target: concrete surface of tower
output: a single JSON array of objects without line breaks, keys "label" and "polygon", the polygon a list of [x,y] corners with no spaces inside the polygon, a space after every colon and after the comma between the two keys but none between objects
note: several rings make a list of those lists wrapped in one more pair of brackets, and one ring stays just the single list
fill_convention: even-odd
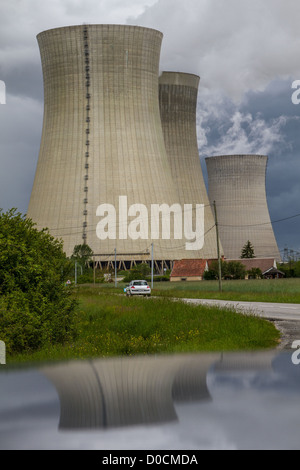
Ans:
[{"label": "concrete surface of tower", "polygon": [[281,259],[270,218],[266,194],[266,174],[268,157],[261,155],[225,155],[206,158],[208,177],[208,190],[210,202],[216,201],[220,238],[224,251],[225,257],[229,259],[240,259],[242,249],[248,240],[253,244],[255,257],[260,258],[272,257],[279,261]]},{"label": "concrete surface of tower", "polygon": [[161,117],[165,143],[173,178],[178,191],[181,204],[191,203],[194,209],[196,204],[204,204],[205,243],[202,250],[197,254],[199,258],[208,259],[217,257],[216,231],[214,215],[209,200],[203,176],[198,149],[196,121],[198,89],[200,80],[200,76],[179,72],[163,72],[159,79],[159,96]]},{"label": "concrete surface of tower", "polygon": [[[75,245],[85,242],[104,261],[116,251],[118,260],[135,260],[148,259],[152,240],[154,244],[154,259],[159,260],[169,260],[195,257],[195,252],[186,250],[184,240],[178,239],[172,230],[169,238],[160,236],[154,239],[150,230],[152,218],[145,220],[145,208],[149,216],[152,205],[164,204],[169,207],[180,202],[166,152],[161,124],[158,95],[159,65],[162,33],[152,29],[135,26],[113,25],[83,25],[57,28],[40,33],[37,37],[41,55],[44,84],[44,118],[40,152],[27,215],[41,228],[47,227],[54,236],[63,239],[66,253],[70,255]],[[103,217],[106,203],[110,217],[101,219],[98,210],[100,204]],[[100,219],[104,223],[96,233]],[[127,230],[131,222],[132,237]],[[144,210],[138,215],[138,207]],[[138,229],[144,234],[138,237]],[[113,207],[116,213],[114,220]]]}]

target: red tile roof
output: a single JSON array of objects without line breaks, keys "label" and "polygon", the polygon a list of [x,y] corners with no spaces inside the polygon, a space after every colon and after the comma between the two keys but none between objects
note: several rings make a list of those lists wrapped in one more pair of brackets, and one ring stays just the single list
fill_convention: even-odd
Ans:
[{"label": "red tile roof", "polygon": [[182,260],[178,260],[174,261],[173,269],[170,277],[196,277],[203,276],[207,263],[207,261],[202,259],[184,259]]},{"label": "red tile roof", "polygon": [[[218,261],[212,259],[208,260],[200,259],[185,259],[174,261],[173,269],[170,277],[203,277],[207,264],[209,268],[213,261]],[[277,268],[276,261],[274,258],[253,258],[251,259],[225,259],[226,262],[235,261],[241,262],[245,267],[247,271],[251,270],[253,268],[260,268],[263,274],[273,268]]]}]

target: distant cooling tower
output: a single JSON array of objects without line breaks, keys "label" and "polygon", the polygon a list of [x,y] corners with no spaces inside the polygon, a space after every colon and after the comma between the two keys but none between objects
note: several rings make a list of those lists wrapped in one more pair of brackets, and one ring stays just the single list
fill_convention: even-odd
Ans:
[{"label": "distant cooling tower", "polygon": [[[63,239],[66,253],[70,256],[76,244],[87,243],[102,260],[106,260],[116,251],[118,260],[149,259],[150,247],[154,242],[154,259],[159,260],[170,260],[196,256],[185,249],[184,234],[180,239],[180,231],[175,233],[171,208],[173,204],[180,203],[176,187],[174,183],[165,147],[160,117],[158,93],[159,63],[162,35],[159,31],[135,26],[109,25],[81,25],[54,29],[42,32],[37,36],[41,55],[44,83],[44,120],[39,158],[28,213],[39,228],[48,227],[53,236]],[[165,205],[166,213],[157,220],[157,205]],[[164,223],[166,227],[171,213],[170,234],[163,227]]]},{"label": "distant cooling tower", "polygon": [[176,72],[163,72],[159,80],[159,90],[160,110],[165,143],[173,178],[179,193],[179,199],[182,204],[191,203],[194,209],[196,204],[204,204],[205,224],[204,230],[205,234],[205,242],[203,248],[198,255],[199,258],[217,258],[216,233],[214,216],[209,201],[203,177],[200,161],[197,141],[196,122],[197,99],[200,77],[196,75]]},{"label": "distant cooling tower", "polygon": [[252,243],[256,258],[273,257],[280,261],[280,255],[273,231],[266,198],[266,170],[268,157],[260,155],[230,155],[226,156],[206,157],[206,162],[208,174],[209,196],[211,202],[216,201],[220,238],[224,251],[225,257],[229,259],[240,259],[242,249],[248,240]]}]

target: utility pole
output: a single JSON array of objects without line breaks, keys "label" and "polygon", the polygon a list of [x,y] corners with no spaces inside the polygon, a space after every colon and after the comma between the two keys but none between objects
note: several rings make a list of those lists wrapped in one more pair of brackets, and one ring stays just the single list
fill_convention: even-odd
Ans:
[{"label": "utility pole", "polygon": [[115,287],[117,287],[117,270],[116,255],[116,247],[115,249]]},{"label": "utility pole", "polygon": [[222,277],[221,260],[220,256],[219,239],[218,223],[216,206],[216,202],[214,200],[213,207],[214,205],[215,221],[216,229],[217,247],[218,260],[219,282],[219,290],[221,293],[222,289]]},{"label": "utility pole", "polygon": [[153,242],[151,245],[151,289],[153,289]]}]

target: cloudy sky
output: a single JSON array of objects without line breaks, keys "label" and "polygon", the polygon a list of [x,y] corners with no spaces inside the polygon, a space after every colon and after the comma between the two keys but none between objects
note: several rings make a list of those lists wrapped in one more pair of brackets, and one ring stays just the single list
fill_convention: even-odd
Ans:
[{"label": "cloudy sky", "polygon": [[[43,114],[43,88],[40,58],[36,35],[46,29],[84,23],[110,23],[139,25],[160,30],[164,35],[160,69],[198,74],[201,78],[198,103],[197,126],[200,156],[205,177],[205,157],[218,154],[252,153],[269,155],[266,185],[269,210],[280,251],[286,248],[300,253],[300,105],[292,103],[293,82],[300,79],[300,34],[299,30],[300,2],[295,0],[184,0],[91,0],[0,0],[0,78],[6,85],[5,104],[0,104],[0,205],[5,211],[15,206],[21,212],[26,213],[29,201],[39,151]],[[0,87],[0,102],[4,94]]]}]

